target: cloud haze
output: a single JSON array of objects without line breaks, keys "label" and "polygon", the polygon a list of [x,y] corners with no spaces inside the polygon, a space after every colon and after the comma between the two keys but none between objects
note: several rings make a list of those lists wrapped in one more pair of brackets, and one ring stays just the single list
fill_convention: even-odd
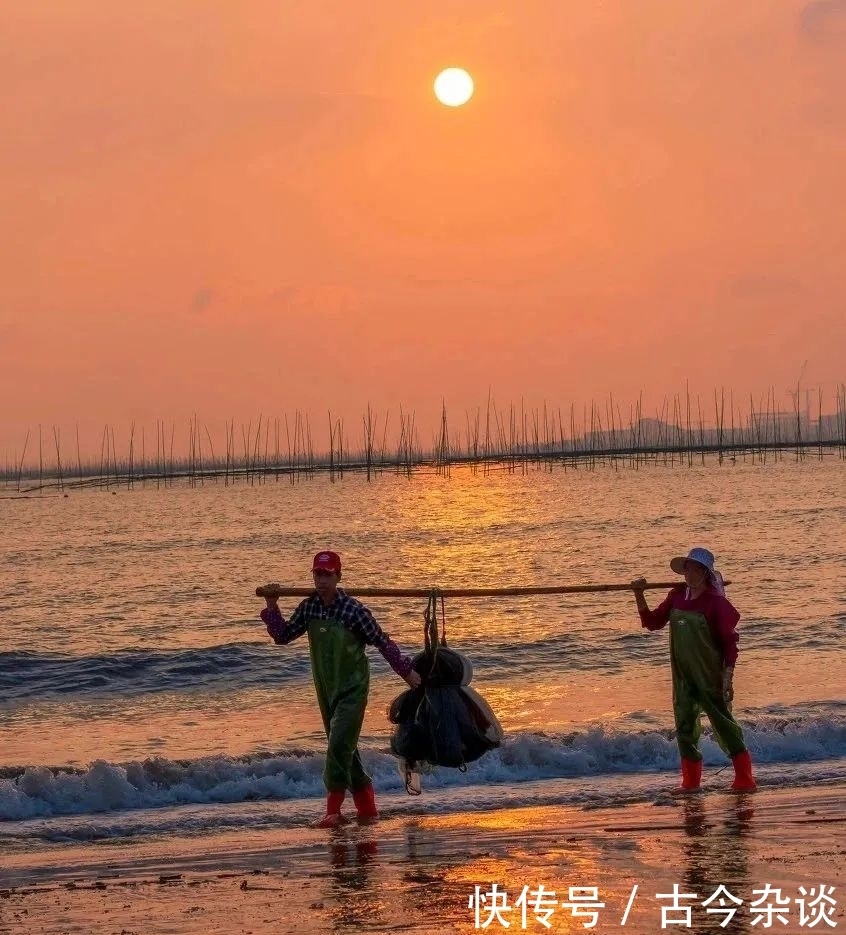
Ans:
[{"label": "cloud haze", "polygon": [[[458,419],[488,397],[557,406],[606,396],[657,401],[690,383],[697,392],[732,386],[740,395],[790,385],[806,358],[808,380],[829,392],[843,379],[846,125],[846,3],[840,0],[679,3],[675,0],[571,4],[542,0],[495,5],[478,0],[438,4],[257,2],[245,4],[150,0],[137,5],[67,0],[61,4],[9,6],[0,43],[0,210],[0,391],[7,403],[0,424],[0,453],[20,448],[28,426],[130,424],[131,420],[256,418],[256,414],[335,409],[357,423],[366,405],[417,410],[422,425],[446,402]],[[472,71],[478,92],[468,107],[450,112],[430,95],[433,74],[452,63]]]}]

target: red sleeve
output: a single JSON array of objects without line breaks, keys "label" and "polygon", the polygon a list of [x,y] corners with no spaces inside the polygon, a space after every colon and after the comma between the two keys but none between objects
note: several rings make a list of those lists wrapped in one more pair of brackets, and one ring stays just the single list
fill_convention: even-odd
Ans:
[{"label": "red sleeve", "polygon": [[735,666],[738,654],[738,642],[739,638],[736,627],[740,617],[738,612],[728,599],[720,595],[715,595],[714,605],[711,620],[713,632],[721,650],[724,666]]},{"label": "red sleeve", "polygon": [[671,610],[673,609],[675,596],[678,592],[677,588],[670,591],[665,599],[654,610],[639,610],[642,626],[651,631],[658,630],[664,627],[668,623]]}]

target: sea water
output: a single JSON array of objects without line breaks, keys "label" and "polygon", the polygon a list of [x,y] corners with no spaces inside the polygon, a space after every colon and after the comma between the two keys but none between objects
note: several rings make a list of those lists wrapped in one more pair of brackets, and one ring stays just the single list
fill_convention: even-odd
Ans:
[{"label": "sea water", "polygon": [[[3,534],[0,648],[0,844],[8,851],[73,841],[143,840],[146,836],[301,823],[321,812],[324,736],[314,696],[305,637],[287,646],[274,646],[260,620],[255,586],[270,581],[307,588],[315,551],[336,549],[344,562],[342,586],[401,588],[544,586],[674,580],[667,562],[696,545],[712,549],[741,616],[734,705],[762,784],[799,785],[846,777],[846,463],[831,456],[823,461],[628,466],[451,472],[379,475],[369,483],[360,475],[246,483],[126,487],[0,501]],[[489,702],[505,729],[504,745],[463,770],[440,769],[422,777],[423,795],[408,798],[389,747],[388,704],[405,686],[373,648],[370,700],[360,746],[384,815],[538,803],[598,804],[651,795],[674,784],[677,767],[666,631],[643,631],[630,592],[619,593],[446,600],[446,641],[472,659],[474,688]],[[409,654],[422,649],[426,599],[365,599],[383,628]],[[728,785],[727,760],[707,731],[703,739],[706,787]],[[294,609],[297,599],[281,600],[284,613]],[[666,592],[648,591],[652,607]]]}]

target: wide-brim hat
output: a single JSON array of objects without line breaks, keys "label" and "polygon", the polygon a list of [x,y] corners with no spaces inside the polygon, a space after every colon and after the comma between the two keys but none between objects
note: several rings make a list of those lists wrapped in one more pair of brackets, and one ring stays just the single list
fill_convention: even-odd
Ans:
[{"label": "wide-brim hat", "polygon": [[681,557],[674,557],[670,562],[670,566],[673,571],[680,575],[684,574],[685,561],[694,561],[705,567],[710,574],[714,573],[715,556],[708,549],[697,547],[690,550],[687,556]]}]

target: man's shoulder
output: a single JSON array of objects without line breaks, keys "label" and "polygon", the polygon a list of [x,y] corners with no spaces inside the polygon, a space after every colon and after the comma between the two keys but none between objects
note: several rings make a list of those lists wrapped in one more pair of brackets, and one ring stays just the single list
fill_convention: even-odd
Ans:
[{"label": "man's shoulder", "polygon": [[354,610],[367,610],[366,606],[361,601],[339,588],[337,591],[337,595],[336,599],[343,607]]}]

